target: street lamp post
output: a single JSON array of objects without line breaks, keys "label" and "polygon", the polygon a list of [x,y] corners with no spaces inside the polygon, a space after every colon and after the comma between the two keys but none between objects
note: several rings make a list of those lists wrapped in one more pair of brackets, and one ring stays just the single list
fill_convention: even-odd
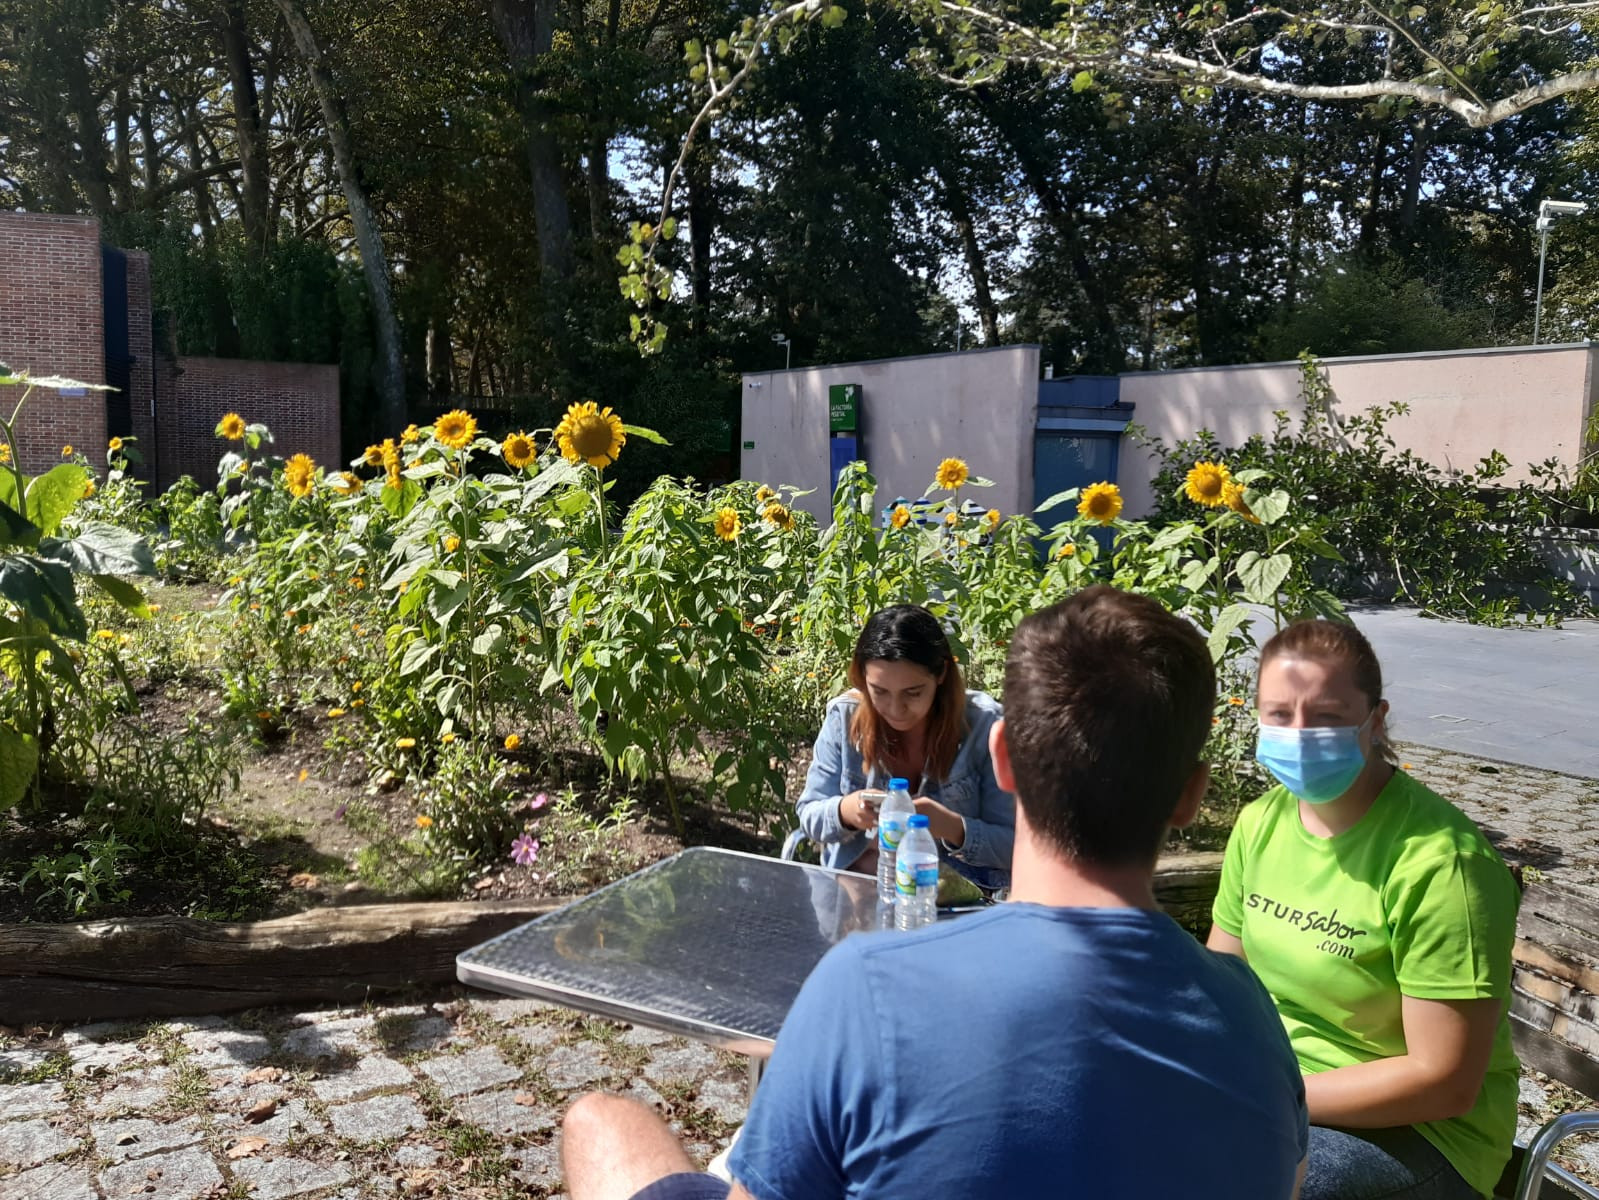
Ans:
[{"label": "street lamp post", "polygon": [[1532,345],[1539,345],[1541,330],[1541,310],[1544,285],[1546,255],[1550,232],[1556,221],[1561,217],[1582,215],[1588,207],[1586,203],[1545,200],[1540,203],[1536,228],[1540,235],[1540,251],[1538,277],[1535,304],[1535,324]]},{"label": "street lamp post", "polygon": [[792,345],[791,339],[784,333],[779,332],[772,335],[772,341],[777,344],[785,347],[785,370],[789,370],[791,365]]}]

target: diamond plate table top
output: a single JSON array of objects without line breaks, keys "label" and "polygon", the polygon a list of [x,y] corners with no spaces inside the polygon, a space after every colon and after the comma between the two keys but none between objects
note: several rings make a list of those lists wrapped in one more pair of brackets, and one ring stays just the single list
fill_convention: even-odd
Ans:
[{"label": "diamond plate table top", "polygon": [[498,992],[536,998],[697,1039],[748,1055],[767,1053],[803,982],[828,949],[850,933],[882,927],[886,911],[878,908],[873,877],[720,849],[696,846],[457,956],[457,976],[462,982]]}]

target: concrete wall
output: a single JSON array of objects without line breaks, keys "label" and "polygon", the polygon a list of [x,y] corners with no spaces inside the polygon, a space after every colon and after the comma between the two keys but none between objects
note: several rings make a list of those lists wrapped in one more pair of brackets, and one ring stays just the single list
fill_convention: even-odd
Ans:
[{"label": "concrete wall", "polygon": [[[1403,401],[1411,412],[1390,422],[1387,429],[1398,445],[1442,468],[1467,470],[1496,448],[1511,460],[1507,483],[1523,481],[1527,465],[1553,457],[1574,466],[1599,383],[1593,364],[1598,348],[1583,344],[1551,347],[1518,347],[1403,356],[1388,356],[1323,360],[1339,416],[1358,415],[1374,405]],[[1286,411],[1296,427],[1303,413],[1297,362],[1129,374],[1121,377],[1121,399],[1136,404],[1133,420],[1169,446],[1206,428],[1214,432],[1225,447],[1237,445],[1255,433],[1270,434],[1276,410]],[[1148,452],[1124,438],[1119,473],[1128,516],[1146,515],[1154,504],[1151,481],[1159,462]]]},{"label": "concrete wall", "polygon": [[163,489],[186,473],[206,487],[217,483],[216,468],[226,444],[215,436],[215,426],[227,412],[238,412],[248,423],[266,422],[275,437],[272,451],[286,457],[303,451],[328,470],[342,469],[340,435],[339,366],[181,356],[172,407],[166,407],[164,393],[157,421],[159,444],[159,486]]},{"label": "concrete wall", "polygon": [[[0,212],[0,361],[35,375],[60,375],[90,383],[105,383],[101,269],[98,224],[93,218]],[[18,423],[20,463],[29,474],[41,472],[61,461],[61,448],[69,443],[95,463],[102,462],[106,444],[105,392],[86,391],[78,396],[40,390],[31,397]],[[0,387],[0,406],[8,416],[22,392],[14,387]]]},{"label": "concrete wall", "polygon": [[1040,362],[1038,346],[1011,346],[954,353],[744,375],[741,440],[755,446],[741,450],[741,477],[774,485],[789,484],[814,490],[797,504],[824,521],[830,512],[828,389],[832,384],[861,384],[861,436],[867,460],[879,483],[879,506],[897,496],[919,497],[929,490],[937,465],[944,457],[963,457],[973,473],[995,481],[995,488],[971,490],[971,498],[1009,514],[1032,509],[1034,432]]}]

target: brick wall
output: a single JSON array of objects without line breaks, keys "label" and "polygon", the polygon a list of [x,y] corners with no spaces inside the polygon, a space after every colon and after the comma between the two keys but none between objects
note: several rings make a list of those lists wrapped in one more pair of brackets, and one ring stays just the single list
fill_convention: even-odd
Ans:
[{"label": "brick wall", "polygon": [[[105,382],[99,227],[93,218],[0,212],[0,361],[37,375],[58,374],[92,383]],[[86,391],[80,395],[36,391],[19,421],[20,462],[26,472],[37,473],[60,461],[62,445],[80,447],[97,462],[106,442],[104,392]],[[8,417],[21,393],[15,387],[0,387],[0,406]]]},{"label": "brick wall", "polygon": [[285,457],[302,452],[311,455],[321,467],[341,469],[339,370],[338,366],[190,357],[179,358],[175,400],[169,407],[164,391],[160,396],[158,444],[159,486],[164,489],[183,474],[191,475],[205,487],[216,484],[216,466],[225,446],[214,434],[216,424],[227,412],[238,412],[247,422],[268,424],[275,438],[273,451]]},{"label": "brick wall", "polygon": [[130,405],[133,434],[137,439],[143,462],[133,468],[135,474],[145,480],[154,480],[156,447],[153,407],[153,390],[154,382],[152,304],[149,254],[142,251],[127,251],[126,255],[127,271],[129,353],[134,360],[131,370]]}]

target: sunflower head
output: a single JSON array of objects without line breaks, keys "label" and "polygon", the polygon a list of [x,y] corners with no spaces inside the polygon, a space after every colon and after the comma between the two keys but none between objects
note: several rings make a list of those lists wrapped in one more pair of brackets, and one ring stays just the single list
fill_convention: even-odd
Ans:
[{"label": "sunflower head", "polygon": [[717,513],[714,520],[714,530],[717,536],[725,541],[733,541],[738,537],[742,524],[740,516],[736,509],[729,507],[723,507]]},{"label": "sunflower head", "polygon": [[1057,551],[1057,557],[1064,558],[1074,557],[1076,551],[1076,547],[1074,543],[1067,542],[1062,544]]},{"label": "sunflower head", "polygon": [[553,434],[562,456],[572,462],[585,462],[597,468],[609,466],[616,460],[625,444],[626,436],[621,419],[608,407],[600,409],[592,400],[570,405]]},{"label": "sunflower head", "polygon": [[447,553],[453,553],[459,548],[460,540],[458,536],[450,535],[444,540],[444,548]]},{"label": "sunflower head", "polygon": [[997,529],[1002,519],[1002,514],[997,508],[988,510],[985,516],[987,523],[991,529]]},{"label": "sunflower head", "polygon": [[62,446],[61,454],[63,458],[69,458],[73,456],[74,452],[74,448],[70,443]]},{"label": "sunflower head", "polygon": [[763,504],[776,498],[776,493],[768,486],[762,485],[758,489],[755,495],[755,500],[757,504]]},{"label": "sunflower head", "polygon": [[945,524],[952,527],[956,525],[960,518],[960,514],[953,510],[946,513],[944,519]]},{"label": "sunflower head", "polygon": [[381,444],[371,444],[364,450],[363,460],[366,465],[372,467],[382,467],[384,463],[384,453]]},{"label": "sunflower head", "polygon": [[1081,494],[1077,510],[1081,518],[1095,521],[1104,526],[1116,521],[1123,508],[1123,500],[1116,484],[1101,482],[1088,486]]},{"label": "sunflower head", "polygon": [[501,447],[503,459],[513,468],[520,469],[529,465],[535,460],[536,452],[534,440],[524,432],[516,432],[508,435],[504,440]]},{"label": "sunflower head", "polygon": [[286,462],[284,475],[285,485],[293,497],[302,498],[310,493],[314,485],[316,466],[310,456],[300,452],[292,457]]},{"label": "sunflower head", "polygon": [[970,475],[968,467],[964,460],[951,457],[941,461],[934,476],[937,487],[949,490],[956,490],[967,482]]},{"label": "sunflower head", "polygon": [[380,465],[393,473],[400,465],[399,447],[393,438],[389,438],[384,440],[378,448],[380,457]]},{"label": "sunflower head", "polygon": [[420,440],[420,431],[417,425],[413,423],[408,425],[401,434],[400,443],[404,445],[412,444]]},{"label": "sunflower head", "polygon": [[1245,518],[1249,522],[1259,524],[1260,520],[1253,512],[1244,496],[1244,486],[1230,480],[1223,489],[1223,501],[1229,509]]},{"label": "sunflower head", "polygon": [[108,449],[113,453],[122,450],[125,441],[120,437],[113,437],[109,440]]},{"label": "sunflower head", "polygon": [[434,434],[438,441],[453,449],[462,449],[469,445],[476,436],[478,426],[474,417],[466,411],[457,409],[446,413],[435,422]]},{"label": "sunflower head", "polygon": [[91,478],[86,481],[82,495],[84,499],[92,497],[97,492],[97,486],[95,480]]},{"label": "sunflower head", "polygon": [[775,501],[768,504],[762,512],[763,519],[785,532],[793,530],[795,522],[791,511],[784,505]]},{"label": "sunflower head", "polygon": [[221,419],[216,428],[216,434],[228,440],[235,441],[243,440],[246,432],[246,423],[242,416],[234,412],[229,412]]},{"label": "sunflower head", "polygon": [[1206,507],[1216,507],[1226,503],[1225,497],[1226,489],[1232,482],[1230,472],[1224,464],[1204,461],[1195,464],[1186,475],[1184,490],[1189,500]]},{"label": "sunflower head", "polygon": [[908,509],[903,505],[896,505],[890,517],[890,525],[897,530],[902,530],[911,521],[911,515]]},{"label": "sunflower head", "polygon": [[361,487],[361,482],[359,478],[350,472],[340,472],[339,474],[330,478],[329,485],[335,490],[347,495],[351,495],[359,491]]},{"label": "sunflower head", "polygon": [[11,462],[12,454],[9,442],[0,441],[0,464],[8,464]]}]

